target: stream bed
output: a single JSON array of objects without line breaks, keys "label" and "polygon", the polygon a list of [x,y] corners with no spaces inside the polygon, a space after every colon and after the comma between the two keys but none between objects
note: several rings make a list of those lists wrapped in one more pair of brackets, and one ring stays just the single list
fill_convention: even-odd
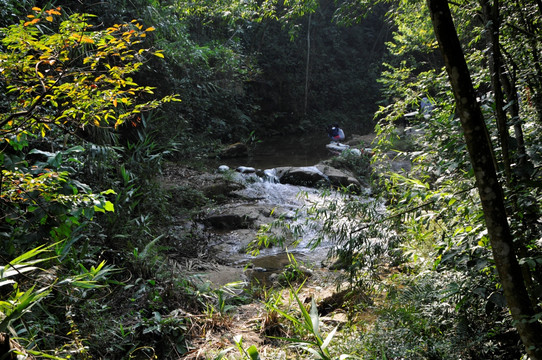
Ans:
[{"label": "stream bed", "polygon": [[[247,217],[256,219],[253,226],[236,229],[209,229],[213,240],[210,245],[215,256],[223,265],[246,268],[244,272],[245,280],[268,284],[273,275],[283,271],[291,262],[290,256],[294,257],[296,263],[304,269],[321,268],[326,260],[329,251],[333,245],[332,241],[323,235],[323,221],[319,219],[314,219],[314,210],[326,207],[332,202],[336,204],[344,204],[343,200],[339,194],[328,190],[326,196],[322,197],[322,190],[308,187],[282,184],[271,178],[260,178],[253,174],[237,174],[239,181],[244,181],[245,187],[233,192],[243,200],[229,205],[231,212],[245,211]],[[284,237],[282,246],[276,245],[260,249],[257,255],[246,252],[250,245],[258,236],[268,236]],[[260,228],[272,223],[273,225],[268,233],[259,232]],[[311,246],[317,239],[321,241],[317,247]],[[227,209],[220,209],[228,214]]]},{"label": "stream bed", "polygon": [[[214,182],[233,181],[241,186],[223,195],[234,200],[219,204],[208,210],[200,225],[208,240],[207,246],[214,259],[221,265],[214,273],[205,275],[210,281],[218,285],[241,280],[249,282],[256,280],[261,283],[267,283],[273,275],[282,272],[291,262],[291,254],[295,257],[296,264],[307,269],[319,269],[329,265],[328,254],[334,243],[323,233],[323,220],[314,219],[314,213],[330,205],[343,206],[345,201],[338,193],[328,187],[325,191],[326,195],[322,197],[322,189],[283,183],[273,176],[276,168],[291,167],[311,169],[334,156],[325,148],[329,141],[324,135],[297,138],[273,138],[257,144],[247,157],[228,159],[216,164],[217,173]],[[282,244],[261,248],[257,254],[249,252],[251,244],[259,238],[266,236],[282,237]],[[233,171],[240,167],[258,169],[257,173],[244,173]],[[227,173],[219,174],[219,165],[226,165],[232,170]],[[267,233],[260,230],[265,227],[271,227]],[[317,239],[319,243],[318,247],[311,246]],[[362,197],[371,197],[368,193]],[[349,195],[351,201],[354,195]]]}]

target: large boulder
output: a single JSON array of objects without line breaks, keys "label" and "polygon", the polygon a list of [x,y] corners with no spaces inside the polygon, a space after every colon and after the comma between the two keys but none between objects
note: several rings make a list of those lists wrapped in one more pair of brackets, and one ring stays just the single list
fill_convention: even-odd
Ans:
[{"label": "large boulder", "polygon": [[275,207],[271,205],[249,204],[233,204],[230,206],[223,206],[217,209],[211,211],[204,217],[203,221],[206,226],[216,229],[225,230],[229,231],[239,229],[259,228],[259,226],[271,222],[281,211],[273,211]]},{"label": "large boulder", "polygon": [[322,164],[319,164],[315,166],[321,172],[328,178],[330,183],[334,186],[345,187],[354,187],[358,190],[361,186],[358,180],[354,177],[352,173],[346,170],[340,170],[330,166]]},{"label": "large boulder", "polygon": [[300,186],[314,187],[323,182],[327,184],[329,180],[326,175],[315,166],[308,167],[282,167],[276,168],[276,175],[279,180],[281,184],[288,184]]},{"label": "large boulder", "polygon": [[340,170],[328,165],[320,164],[309,167],[284,167],[276,168],[276,175],[281,183],[301,186],[314,187],[321,184],[327,184],[340,187],[354,187],[359,188],[361,183],[349,172],[345,170]]}]

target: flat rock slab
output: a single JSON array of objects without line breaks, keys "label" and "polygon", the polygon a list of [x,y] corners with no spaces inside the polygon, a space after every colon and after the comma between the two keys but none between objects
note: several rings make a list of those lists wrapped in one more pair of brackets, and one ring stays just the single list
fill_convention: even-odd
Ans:
[{"label": "flat rock slab", "polygon": [[282,211],[273,210],[277,207],[269,204],[235,204],[230,206],[223,206],[218,209],[212,210],[204,217],[203,222],[205,225],[214,229],[225,230],[231,230],[255,228],[259,228],[261,225],[270,223],[279,216],[279,214],[284,212]]}]

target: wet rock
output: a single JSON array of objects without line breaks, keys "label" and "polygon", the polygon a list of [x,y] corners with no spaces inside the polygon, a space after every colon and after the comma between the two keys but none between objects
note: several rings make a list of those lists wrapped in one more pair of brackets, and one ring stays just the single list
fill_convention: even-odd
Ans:
[{"label": "wet rock", "polygon": [[327,182],[329,181],[326,175],[315,166],[309,167],[280,167],[275,169],[277,177],[282,184],[288,184],[300,186],[314,187],[323,182]]},{"label": "wet rock", "polygon": [[227,230],[223,232],[211,233],[209,245],[209,251],[213,254],[214,258],[223,263],[236,264],[246,259],[246,251],[250,244],[255,238],[257,234],[257,229],[238,229],[236,230]]},{"label": "wet rock", "polygon": [[347,155],[361,156],[363,151],[357,148],[353,148],[348,150],[347,150],[342,153],[346,156]]},{"label": "wet rock", "polygon": [[340,170],[335,168],[328,165],[319,164],[315,167],[324,174],[329,180],[332,185],[337,186],[342,186],[346,187],[353,186],[358,189],[362,186],[357,179],[353,175],[353,174],[345,170]]},{"label": "wet rock", "polygon": [[351,260],[340,257],[336,259],[329,265],[329,269],[332,270],[344,270],[348,269],[351,265]]},{"label": "wet rock", "polygon": [[204,224],[215,229],[226,230],[233,230],[237,229],[248,228],[252,226],[254,222],[254,219],[249,217],[247,214],[216,214],[207,217],[204,221]]},{"label": "wet rock", "polygon": [[218,179],[218,180],[212,183],[206,184],[201,188],[202,193],[208,198],[212,199],[216,199],[222,197],[230,197],[233,192],[245,188],[241,184],[234,182],[227,181]]},{"label": "wet rock", "polygon": [[248,146],[242,143],[235,143],[225,147],[221,152],[220,155],[221,158],[231,158],[244,157],[248,155]]},{"label": "wet rock", "polygon": [[299,271],[301,271],[305,277],[309,277],[313,276],[314,273],[313,270],[310,269],[304,266],[299,266]]},{"label": "wet rock", "polygon": [[252,167],[240,166],[235,170],[237,171],[244,174],[249,174],[256,173],[256,169]]},{"label": "wet rock", "polygon": [[204,224],[215,229],[226,230],[231,230],[252,228],[256,228],[263,224],[267,223],[273,220],[270,216],[273,211],[273,207],[269,205],[247,204],[238,204],[228,207],[224,207],[211,211],[203,220]]},{"label": "wet rock", "polygon": [[345,186],[343,187],[354,186],[357,190],[361,186],[358,180],[348,171],[337,169],[328,165],[318,164],[319,165],[308,167],[284,167],[276,168],[276,175],[281,183],[301,186],[314,187],[326,183],[335,186]]},{"label": "wet rock", "polygon": [[229,166],[225,165],[220,165],[218,168],[218,172],[220,173],[224,173],[230,170]]}]

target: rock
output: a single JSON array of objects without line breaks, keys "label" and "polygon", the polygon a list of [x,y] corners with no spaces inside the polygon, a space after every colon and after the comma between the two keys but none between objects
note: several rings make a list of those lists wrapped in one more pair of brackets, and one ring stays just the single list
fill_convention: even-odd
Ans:
[{"label": "rock", "polygon": [[330,270],[344,270],[350,265],[348,261],[346,259],[342,258],[339,258],[335,260],[329,267]]},{"label": "rock", "polygon": [[223,198],[233,196],[232,193],[239,190],[243,188],[243,185],[235,182],[225,181],[220,181],[219,178],[216,182],[203,185],[201,189],[202,193],[208,198],[212,199]]},{"label": "rock", "polygon": [[319,171],[325,175],[329,181],[333,186],[348,187],[355,187],[356,189],[360,189],[361,185],[357,179],[349,172],[345,170],[340,170],[328,165],[320,164],[315,166]]},{"label": "rock", "polygon": [[302,186],[313,187],[322,182],[328,182],[329,180],[325,174],[315,166],[309,167],[280,167],[275,169],[277,178],[279,179],[280,183],[287,184]]},{"label": "rock", "polygon": [[352,149],[345,150],[342,154],[346,155],[349,154],[356,156],[361,156],[362,152],[360,149],[356,148],[352,148]]},{"label": "rock", "polygon": [[[224,206],[219,209],[211,211],[203,220],[204,224],[215,229],[226,230],[230,230],[254,228],[258,228],[260,225],[268,223],[274,219],[269,216],[273,210],[273,205],[247,204],[238,204],[234,206]],[[280,213],[280,212],[276,212],[275,216]]]},{"label": "rock", "polygon": [[299,266],[298,270],[300,270],[303,274],[305,277],[309,277],[313,276],[314,273],[313,270],[310,269],[304,266]]},{"label": "rock", "polygon": [[220,173],[224,173],[230,170],[229,166],[225,165],[220,165],[218,168],[218,172]]},{"label": "rock", "polygon": [[222,158],[231,158],[244,157],[248,155],[248,149],[247,145],[238,142],[227,146],[221,151],[220,156]]},{"label": "rock", "polygon": [[256,169],[252,167],[240,166],[235,170],[238,172],[245,174],[249,174],[256,173]]},{"label": "rock", "polygon": [[209,226],[216,229],[225,230],[230,230],[246,228],[250,227],[253,224],[254,220],[253,218],[249,218],[248,215],[234,214],[216,214],[208,217],[204,220],[205,225]]},{"label": "rock", "polygon": [[301,186],[314,187],[323,183],[329,184],[334,186],[343,187],[355,187],[355,189],[361,188],[361,184],[359,182],[353,175],[353,174],[345,170],[340,170],[328,165],[322,164],[317,164],[319,165],[308,167],[281,167],[275,169],[277,177],[281,183]]}]

